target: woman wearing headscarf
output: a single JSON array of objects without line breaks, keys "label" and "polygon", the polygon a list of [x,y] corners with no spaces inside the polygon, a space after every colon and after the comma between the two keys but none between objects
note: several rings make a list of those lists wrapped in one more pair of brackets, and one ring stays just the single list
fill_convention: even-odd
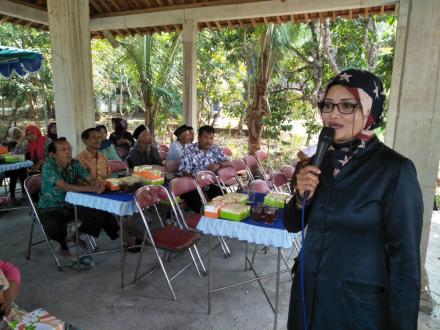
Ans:
[{"label": "woman wearing headscarf", "polygon": [[56,122],[51,122],[47,127],[47,132],[46,136],[49,140],[49,142],[58,140],[57,139],[57,129]]},{"label": "woman wearing headscarf", "polygon": [[178,138],[173,142],[171,143],[167,156],[166,160],[168,161],[172,160],[176,160],[180,161],[181,158],[184,150],[187,144],[191,142],[191,140],[190,127],[186,125],[182,125],[174,131],[174,135]]},{"label": "woman wearing headscarf", "polygon": [[44,161],[47,156],[47,147],[50,142],[47,138],[43,135],[38,127],[34,125],[28,125],[25,129],[25,134],[21,137],[16,146],[13,153],[26,154],[26,159],[30,160],[34,163],[33,167],[28,170],[31,172],[40,172],[42,166]]},{"label": "woman wearing headscarf", "polygon": [[100,132],[102,141],[101,143],[101,147],[99,148],[99,152],[100,152],[106,156],[108,160],[121,160],[121,159],[117,153],[114,145],[110,139],[107,139],[107,129],[105,125],[98,125],[97,124],[96,129]]},{"label": "woman wearing headscarf", "polygon": [[126,130],[128,126],[126,120],[119,118],[112,118],[112,124],[114,131],[110,135],[109,139],[115,146],[118,153],[121,158],[125,158],[128,153],[130,149],[134,144],[135,142],[131,133]]},{"label": "woman wearing headscarf", "polygon": [[[422,226],[423,205],[421,192],[413,162],[389,148],[379,141],[372,130],[380,125],[385,97],[380,79],[369,72],[351,69],[339,74],[329,82],[319,106],[324,126],[333,128],[335,132],[334,141],[325,155],[320,168],[310,165],[303,165],[294,175],[295,197],[286,205],[284,220],[286,229],[295,232],[301,231],[302,213],[308,230],[302,246],[303,260],[295,263],[288,322],[288,329],[413,329],[417,328],[420,286],[420,261],[419,250]],[[304,202],[304,192],[309,190],[308,199]]]}]

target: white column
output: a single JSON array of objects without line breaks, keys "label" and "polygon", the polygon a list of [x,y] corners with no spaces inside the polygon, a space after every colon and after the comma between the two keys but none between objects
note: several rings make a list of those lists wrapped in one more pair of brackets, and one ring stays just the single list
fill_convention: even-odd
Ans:
[{"label": "white column", "polygon": [[182,36],[183,46],[183,100],[184,118],[185,124],[192,126],[196,131],[197,127],[197,65],[196,61],[197,57],[196,50],[197,52],[197,23],[192,20],[183,22],[183,32]]},{"label": "white column", "polygon": [[48,0],[49,26],[52,50],[52,64],[55,99],[55,108],[58,136],[65,136],[72,145],[74,155],[84,147],[79,136],[83,130],[94,125],[94,107],[91,54],[90,33],[89,0]]},{"label": "white column", "polygon": [[[421,257],[422,265],[425,264],[434,198],[436,178],[439,164],[440,150],[440,28],[440,0],[401,0],[396,48],[395,50],[391,92],[390,97],[390,105],[387,122],[385,141],[389,146],[411,159],[416,165],[419,181],[422,189],[424,204],[424,220],[421,249]],[[427,284],[426,271],[422,270],[422,288]]]}]

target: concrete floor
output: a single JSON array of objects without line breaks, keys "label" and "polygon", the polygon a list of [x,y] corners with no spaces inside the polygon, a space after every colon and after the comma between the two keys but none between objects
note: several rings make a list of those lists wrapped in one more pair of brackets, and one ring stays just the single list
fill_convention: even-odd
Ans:
[{"label": "concrete floor", "polygon": [[[198,278],[192,267],[172,282],[178,299],[173,301],[161,273],[157,272],[139,284],[120,289],[119,254],[108,254],[95,258],[96,265],[89,270],[79,273],[66,267],[64,272],[58,272],[44,245],[34,247],[31,261],[25,259],[30,220],[27,210],[18,210],[4,214],[0,219],[0,259],[7,260],[17,265],[22,271],[22,288],[17,303],[25,309],[31,311],[39,307],[44,308],[60,318],[82,329],[271,329],[273,325],[273,314],[265,298],[256,282],[227,290],[214,294],[211,314],[207,315],[207,278]],[[250,274],[243,272],[244,243],[230,239],[229,244],[233,253],[232,257],[228,259],[223,258],[218,249],[213,251],[216,286],[231,282],[250,278]],[[436,302],[440,304],[440,212],[434,214],[427,262],[433,297]],[[285,329],[286,323],[291,282],[286,272],[281,276],[279,329]],[[419,329],[440,329],[440,310],[437,305],[431,315],[420,313]],[[260,254],[256,261],[256,267],[262,272],[273,272],[276,266],[276,250],[271,248],[268,255]],[[126,263],[126,280],[131,282],[138,254],[129,254]],[[190,260],[187,256],[182,256],[165,265],[172,272],[181,264]],[[118,245],[103,235],[98,241],[101,248]],[[270,296],[274,297],[274,280],[267,279],[262,281],[267,287]],[[144,269],[154,261],[152,253],[146,253],[144,257]],[[207,239],[203,238],[199,245],[201,252],[207,254]]]}]

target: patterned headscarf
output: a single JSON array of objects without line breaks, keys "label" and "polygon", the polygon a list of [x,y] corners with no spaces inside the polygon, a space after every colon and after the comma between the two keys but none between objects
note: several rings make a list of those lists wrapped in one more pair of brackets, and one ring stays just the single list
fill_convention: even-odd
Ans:
[{"label": "patterned headscarf", "polygon": [[374,135],[373,130],[382,124],[382,116],[385,98],[382,81],[379,78],[370,72],[356,69],[348,69],[335,76],[329,83],[326,88],[325,92],[322,96],[321,105],[324,100],[329,90],[332,86],[339,85],[346,87],[347,89],[362,106],[362,110],[364,117],[364,127],[362,131],[354,137],[354,140],[339,145],[334,143],[329,149],[334,151],[332,161],[334,168],[334,177],[338,174],[341,168],[356,154],[365,148],[368,141],[372,139]]},{"label": "patterned headscarf", "polygon": [[28,146],[28,150],[30,157],[31,160],[43,160],[44,158],[44,147],[47,140],[48,139],[44,136],[43,136],[39,128],[33,125],[28,125],[25,130],[26,135],[30,133],[34,134],[36,137],[36,141],[33,141],[29,140]]}]

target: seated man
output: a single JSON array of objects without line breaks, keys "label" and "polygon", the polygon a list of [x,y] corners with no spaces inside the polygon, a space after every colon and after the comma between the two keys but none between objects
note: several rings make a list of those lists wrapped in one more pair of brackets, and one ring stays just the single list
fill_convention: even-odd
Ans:
[{"label": "seated man", "polygon": [[107,157],[99,151],[101,144],[101,135],[99,131],[95,128],[88,128],[81,134],[81,138],[87,149],[77,155],[77,158],[80,162],[88,171],[90,173],[93,180],[103,180],[107,178],[111,177],[111,171],[109,166]]},{"label": "seated man", "polygon": [[173,160],[180,161],[181,158],[183,154],[184,149],[188,146],[191,141],[190,127],[186,126],[187,125],[182,125],[174,131],[174,135],[178,138],[173,142],[171,143],[167,156],[166,160],[168,161]]},{"label": "seated man", "polygon": [[137,141],[134,147],[130,151],[128,157],[127,162],[130,168],[141,165],[158,165],[162,166],[162,161],[157,147],[153,144],[154,140],[151,134],[149,129],[144,125],[140,125],[134,130],[133,136]]},{"label": "seated man", "polygon": [[[231,166],[231,165],[227,157],[219,146],[214,144],[214,135],[215,131],[213,127],[207,125],[199,128],[198,135],[198,143],[190,144],[184,150],[179,167],[179,171],[181,171],[188,176],[193,176],[198,172],[204,170],[208,170],[216,173],[221,168]],[[183,195],[182,196],[186,201],[189,208],[198,213],[201,209],[202,204],[200,199],[196,192]],[[220,188],[215,185],[211,185],[205,188],[205,192],[210,199],[221,194]]]},{"label": "seated man", "polygon": [[[66,239],[67,231],[67,222],[73,219],[74,214],[72,206],[64,202],[67,191],[78,192],[91,192],[100,193],[104,191],[104,186],[101,181],[93,180],[89,172],[82,166],[78,160],[72,158],[72,148],[68,141],[64,138],[59,138],[49,145],[48,150],[53,156],[48,158],[43,167],[41,180],[42,180],[41,190],[38,208],[41,220],[49,237],[50,238],[60,243],[60,253],[65,256],[69,255]],[[79,232],[98,237],[101,229],[104,229],[111,239],[115,239],[119,237],[119,227],[114,217],[110,214],[106,212],[94,209],[82,207],[77,207],[78,213],[78,217],[84,221],[79,228]]]}]

